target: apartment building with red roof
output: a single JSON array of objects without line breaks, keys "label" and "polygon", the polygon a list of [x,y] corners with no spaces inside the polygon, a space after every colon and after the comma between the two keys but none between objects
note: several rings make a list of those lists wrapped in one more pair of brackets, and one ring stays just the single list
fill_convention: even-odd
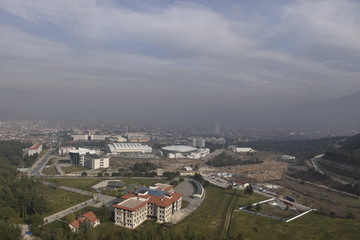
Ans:
[{"label": "apartment building with red roof", "polygon": [[42,145],[43,144],[37,143],[35,144],[28,149],[28,155],[31,156],[35,154],[40,154],[42,151]]},{"label": "apartment building with red roof", "polygon": [[182,198],[182,194],[173,192],[173,186],[164,184],[155,184],[157,185],[147,188],[142,188],[134,192],[127,194],[122,197],[123,201],[115,205],[114,204],[115,212],[115,224],[128,228],[133,229],[137,227],[147,219],[155,219],[159,223],[169,222],[172,216],[181,209]]}]

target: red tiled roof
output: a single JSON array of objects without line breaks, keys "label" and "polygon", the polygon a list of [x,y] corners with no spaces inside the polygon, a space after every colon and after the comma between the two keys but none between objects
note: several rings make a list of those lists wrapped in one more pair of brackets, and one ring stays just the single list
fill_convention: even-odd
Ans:
[{"label": "red tiled roof", "polygon": [[34,144],[31,148],[30,146],[29,150],[36,150],[41,147],[41,144],[37,143],[38,144]]},{"label": "red tiled roof", "polygon": [[94,222],[101,220],[98,218],[97,217],[92,211],[90,211],[86,213],[82,215],[82,216],[86,217],[89,221]]},{"label": "red tiled roof", "polygon": [[[168,198],[164,196],[162,197],[150,195],[149,194],[143,195],[135,195],[137,194],[133,192],[125,195],[121,197],[124,199],[127,199],[133,197],[137,197],[147,199],[149,203],[153,203],[159,206],[166,207],[170,206],[170,205],[178,200],[182,197],[182,194],[180,193],[170,193],[171,198]],[[113,206],[116,207],[116,205]]]},{"label": "red tiled roof", "polygon": [[85,222],[86,219],[94,223],[95,222],[99,220],[101,220],[91,211],[88,212],[80,216],[74,221],[70,223],[74,228],[79,229],[81,225]]},{"label": "red tiled roof", "polygon": [[85,218],[83,217],[79,217],[79,218],[69,224],[72,225],[75,229],[79,229],[82,224],[85,220]]}]

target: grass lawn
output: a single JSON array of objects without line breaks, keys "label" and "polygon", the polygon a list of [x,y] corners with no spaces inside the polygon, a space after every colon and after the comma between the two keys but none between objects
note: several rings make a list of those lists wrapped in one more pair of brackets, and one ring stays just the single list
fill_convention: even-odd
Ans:
[{"label": "grass lawn", "polygon": [[121,178],[118,180],[120,180],[126,184],[137,185],[141,185],[148,186],[153,185],[157,183],[165,183],[169,181],[166,179],[161,179],[143,178]]},{"label": "grass lawn", "polygon": [[89,196],[87,196],[60,189],[55,189],[50,187],[46,185],[41,185],[40,191],[39,194],[45,198],[47,199],[49,209],[45,215],[47,216],[55,213],[87,200],[92,198]]},{"label": "grass lawn", "polygon": [[187,207],[189,204],[189,202],[185,200],[182,200],[182,204],[181,207],[182,209]]},{"label": "grass lawn", "polygon": [[43,169],[42,174],[51,175],[57,175],[58,173],[56,170],[55,166],[49,166],[51,167],[47,167]]},{"label": "grass lawn", "polygon": [[174,231],[179,232],[190,231],[196,233],[200,233],[213,238],[214,237],[219,235],[222,229],[227,209],[233,197],[233,190],[224,189],[211,185],[205,189],[206,193],[206,198],[201,206],[190,215],[181,222],[173,226]]},{"label": "grass lawn", "polygon": [[63,171],[67,174],[68,173],[83,171],[89,170],[90,169],[82,166],[69,166],[67,167],[61,167]]},{"label": "grass lawn", "polygon": [[360,220],[333,218],[319,215],[315,213],[310,213],[289,223],[282,222],[254,215],[241,212],[234,212],[233,217],[229,231],[229,236],[235,237],[241,234],[244,239],[265,239],[269,240],[276,239],[290,239],[294,240],[299,239],[299,240],[308,239],[324,239],[328,240],[332,239],[336,240],[340,239],[342,240],[347,239],[351,240],[360,238]]},{"label": "grass lawn", "polygon": [[92,186],[102,181],[108,179],[106,178],[94,178],[82,177],[78,177],[76,178],[49,178],[44,181],[46,181],[55,183],[57,185],[61,186],[65,186],[72,187],[88,191],[90,191]]}]

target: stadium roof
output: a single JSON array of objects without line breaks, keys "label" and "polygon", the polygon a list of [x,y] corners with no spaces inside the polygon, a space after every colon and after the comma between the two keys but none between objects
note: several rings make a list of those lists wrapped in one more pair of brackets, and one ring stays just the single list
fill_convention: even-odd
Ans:
[{"label": "stadium roof", "polygon": [[187,152],[192,152],[197,150],[198,149],[190,146],[180,145],[173,145],[171,146],[167,146],[162,148],[162,150],[172,152],[180,152],[178,153]]}]

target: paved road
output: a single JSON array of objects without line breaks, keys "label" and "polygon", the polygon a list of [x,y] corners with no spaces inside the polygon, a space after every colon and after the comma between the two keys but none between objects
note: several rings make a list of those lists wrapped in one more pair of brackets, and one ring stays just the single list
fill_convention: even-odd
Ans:
[{"label": "paved road", "polygon": [[226,181],[220,178],[211,179],[213,178],[209,176],[204,174],[205,175],[202,175],[204,179],[211,183],[212,184],[223,188],[227,188],[232,184],[230,184]]},{"label": "paved road", "polygon": [[319,172],[320,174],[324,175],[325,173],[329,175],[332,180],[340,183],[345,185],[347,184],[351,184],[351,183],[340,179],[341,176],[335,177],[336,175],[332,173],[328,172],[322,171],[319,165],[319,161],[321,161],[322,157],[324,157],[325,154],[320,154],[311,159],[311,163],[313,164],[315,170]]},{"label": "paved road", "polygon": [[205,193],[203,197],[204,198],[198,199],[200,198],[193,198],[192,195],[194,194],[195,190],[193,184],[191,184],[186,178],[186,180],[175,187],[173,191],[181,193],[183,194],[183,200],[188,201],[189,205],[185,208],[182,209],[174,215],[170,221],[170,222],[175,224],[176,223],[180,221],[197,209],[202,203],[205,197]]},{"label": "paved road", "polygon": [[29,176],[39,176],[43,175],[41,173],[43,169],[46,165],[50,158],[54,157],[51,155],[53,150],[51,147],[42,157],[38,158],[38,159],[29,170],[28,175]]},{"label": "paved road", "polygon": [[86,201],[61,211],[49,216],[44,218],[44,223],[47,224],[60,219],[61,218],[66,216],[79,210],[88,206],[94,205],[96,203],[96,199],[94,198],[91,199]]},{"label": "paved road", "polygon": [[315,170],[322,174],[324,174],[324,173],[320,168],[318,163],[324,155],[325,154],[321,154],[319,155],[318,155],[311,159],[311,163],[313,164]]}]

